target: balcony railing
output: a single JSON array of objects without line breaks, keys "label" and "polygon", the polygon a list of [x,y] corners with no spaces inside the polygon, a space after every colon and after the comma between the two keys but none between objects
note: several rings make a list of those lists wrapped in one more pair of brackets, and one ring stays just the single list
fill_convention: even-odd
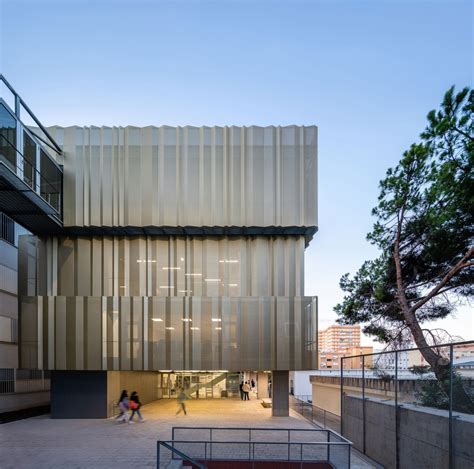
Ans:
[{"label": "balcony railing", "polygon": [[29,187],[35,192],[39,193],[42,199],[48,203],[54,210],[59,218],[61,213],[62,193],[61,189],[62,185],[62,181],[52,182],[47,179],[36,167],[32,165],[16,147],[13,143],[9,141],[6,137],[0,134],[0,162],[4,164],[10,170]]}]

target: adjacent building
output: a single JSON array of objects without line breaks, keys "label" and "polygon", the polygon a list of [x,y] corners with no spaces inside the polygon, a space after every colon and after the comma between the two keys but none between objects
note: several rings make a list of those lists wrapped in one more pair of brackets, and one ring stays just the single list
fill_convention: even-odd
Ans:
[{"label": "adjacent building", "polygon": [[361,346],[361,330],[360,325],[352,325],[346,326],[336,325],[332,325],[327,328],[318,332],[319,370],[332,369],[340,369],[341,358],[346,357],[352,357],[344,359],[344,368],[349,369],[355,369],[370,368],[372,365],[372,356],[362,358],[360,355],[372,354],[373,350],[372,346]]},{"label": "adjacent building", "polygon": [[[317,368],[317,321],[316,298],[304,295],[304,253],[317,229],[317,130],[316,126],[220,127],[71,127],[25,128],[18,110],[2,102],[1,112],[15,124],[8,143],[15,149],[0,158],[3,179],[18,200],[0,203],[0,208],[33,233],[19,238],[18,290],[20,309],[20,367],[51,370],[52,417],[107,416],[122,387],[135,388],[147,400],[174,396],[182,386],[195,397],[236,397],[242,372],[252,372],[260,384],[259,395],[273,394],[273,415],[288,415],[288,370],[309,370]],[[34,140],[34,157],[27,158],[29,138]]]}]

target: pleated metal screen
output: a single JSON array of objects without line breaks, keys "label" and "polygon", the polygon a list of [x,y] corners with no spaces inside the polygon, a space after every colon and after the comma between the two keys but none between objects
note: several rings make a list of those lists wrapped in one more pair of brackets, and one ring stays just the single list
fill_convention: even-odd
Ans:
[{"label": "pleated metal screen", "polygon": [[64,150],[64,226],[317,226],[317,130],[316,126],[258,127],[130,127],[52,127],[48,129]]},{"label": "pleated metal screen", "polygon": [[210,298],[200,297],[178,298],[138,297],[23,297],[22,302],[22,326],[23,338],[21,346],[22,366],[33,368],[85,370],[279,370],[315,369],[316,365],[315,337],[316,331],[316,299],[309,297],[272,297]]},{"label": "pleated metal screen", "polygon": [[258,296],[299,296],[303,295],[304,259],[304,237],[207,238],[105,237],[50,238],[44,239],[31,236],[21,240],[20,256],[24,268],[20,275],[28,276],[21,283],[33,280],[32,273],[37,272],[37,281],[32,283],[32,288],[21,292],[26,295],[101,296]]}]

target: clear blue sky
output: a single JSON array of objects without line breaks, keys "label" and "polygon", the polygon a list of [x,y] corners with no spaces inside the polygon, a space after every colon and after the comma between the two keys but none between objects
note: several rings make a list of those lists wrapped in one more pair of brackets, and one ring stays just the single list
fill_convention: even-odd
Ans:
[{"label": "clear blue sky", "polygon": [[[425,126],[426,113],[438,105],[446,88],[473,84],[473,1],[292,1],[149,2],[134,1],[1,1],[1,69],[45,124],[145,125],[314,124],[319,125],[319,232],[306,252],[306,294],[319,296],[321,327],[334,322],[333,306],[342,298],[337,284],[342,273],[355,271],[363,260],[377,254],[364,240],[373,223],[369,212],[376,201],[378,182]],[[452,332],[468,339],[474,337],[472,313],[467,307],[458,313],[458,319],[442,323]]]}]

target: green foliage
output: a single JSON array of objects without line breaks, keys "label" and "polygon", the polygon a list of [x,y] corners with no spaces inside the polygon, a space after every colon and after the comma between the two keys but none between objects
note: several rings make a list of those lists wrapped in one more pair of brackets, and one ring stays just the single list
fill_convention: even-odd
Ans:
[{"label": "green foliage", "polygon": [[[415,393],[415,397],[418,404],[426,407],[430,407],[447,410],[449,409],[449,392],[450,386],[449,379],[444,380],[424,379],[420,381],[420,388]],[[453,373],[453,380],[452,391],[453,399],[452,406],[454,411],[472,414],[472,401],[474,398],[472,384],[458,373]]]},{"label": "green foliage", "polygon": [[[466,88],[456,93],[453,86],[447,92],[439,110],[430,112],[427,117],[428,124],[421,136],[421,141],[412,145],[403,155],[397,166],[388,170],[385,178],[380,183],[380,193],[377,206],[372,210],[376,219],[373,229],[367,236],[368,241],[380,248],[380,255],[377,259],[364,262],[352,279],[347,273],[340,280],[341,289],[345,292],[344,300],[334,308],[339,316],[338,322],[345,324],[363,323],[365,333],[373,336],[381,342],[393,342],[408,326],[397,295],[397,286],[394,256],[394,243],[399,235],[401,270],[404,293],[410,307],[419,303],[443,278],[450,269],[466,255],[474,240],[474,91]],[[453,310],[453,298],[468,297],[474,294],[474,269],[470,267],[461,270],[430,300],[416,309],[416,319],[419,323],[448,316]]]}]

